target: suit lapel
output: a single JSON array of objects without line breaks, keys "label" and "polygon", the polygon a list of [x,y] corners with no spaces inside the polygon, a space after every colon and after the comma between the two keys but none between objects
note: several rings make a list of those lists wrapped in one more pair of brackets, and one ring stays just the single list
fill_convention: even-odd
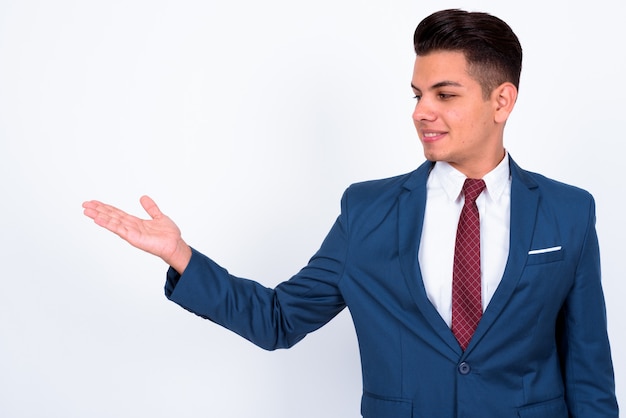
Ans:
[{"label": "suit lapel", "polygon": [[517,284],[523,272],[535,227],[539,197],[536,183],[510,159],[510,164],[512,180],[511,187],[510,241],[509,254],[503,277],[484,314],[465,353],[469,353],[482,338],[500,314],[513,294]]},{"label": "suit lapel", "polygon": [[419,167],[409,178],[404,185],[405,191],[398,197],[398,220],[399,254],[401,267],[409,290],[418,308],[429,324],[451,349],[450,355],[457,359],[460,354],[461,349],[453,334],[430,301],[426,293],[418,261],[419,244],[422,231],[425,208],[427,178],[434,163],[426,162]]},{"label": "suit lapel", "polygon": [[466,351],[463,353],[455,337],[428,298],[424,286],[418,261],[419,244],[422,231],[426,197],[426,181],[434,163],[426,162],[417,169],[404,185],[405,191],[399,196],[398,215],[399,256],[401,266],[408,288],[418,308],[431,326],[451,350],[450,355],[465,357],[479,342],[500,314],[513,294],[524,268],[534,231],[539,200],[537,185],[511,158],[510,163],[512,180],[511,187],[510,245],[508,259],[502,279],[484,314]]}]

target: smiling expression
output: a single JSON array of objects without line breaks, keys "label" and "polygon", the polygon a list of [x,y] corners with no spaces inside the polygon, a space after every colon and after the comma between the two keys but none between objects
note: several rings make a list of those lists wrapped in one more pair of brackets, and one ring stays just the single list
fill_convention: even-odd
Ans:
[{"label": "smiling expression", "polygon": [[480,178],[496,166],[504,157],[503,134],[504,125],[512,106],[503,115],[502,86],[495,88],[487,98],[480,84],[470,73],[467,62],[462,52],[448,51],[436,51],[425,55],[416,57],[412,82],[412,86],[417,101],[413,115],[414,124],[423,146],[425,158],[432,161],[445,161],[469,177]]}]

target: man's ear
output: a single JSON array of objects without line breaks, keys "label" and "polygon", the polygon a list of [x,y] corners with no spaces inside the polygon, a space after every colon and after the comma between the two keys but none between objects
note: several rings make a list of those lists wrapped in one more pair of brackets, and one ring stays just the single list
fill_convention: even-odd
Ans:
[{"label": "man's ear", "polygon": [[513,109],[516,101],[518,92],[516,87],[511,82],[506,82],[495,88],[492,94],[492,98],[494,102],[495,109],[494,118],[495,123],[505,123]]}]

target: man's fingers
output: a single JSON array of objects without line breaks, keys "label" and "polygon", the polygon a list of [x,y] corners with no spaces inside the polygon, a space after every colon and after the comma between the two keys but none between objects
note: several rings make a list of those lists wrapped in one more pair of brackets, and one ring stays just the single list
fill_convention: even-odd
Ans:
[{"label": "man's fingers", "polygon": [[85,215],[93,219],[97,217],[108,217],[110,218],[119,219],[129,215],[114,206],[108,205],[98,201],[92,200],[93,201],[84,202],[83,205]]},{"label": "man's fingers", "polygon": [[125,239],[128,235],[129,229],[136,228],[138,219],[115,207],[95,200],[83,202],[84,213],[87,217],[91,218],[96,224],[116,234]]},{"label": "man's fingers", "polygon": [[106,213],[106,207],[103,203],[98,201],[93,200],[91,201],[87,201],[82,204],[84,214],[88,217],[92,219],[96,220],[101,214]]},{"label": "man's fingers", "polygon": [[103,203],[93,200],[89,201],[87,201],[83,202],[82,206],[86,215],[92,218],[95,213],[97,213],[97,208]]},{"label": "man's fingers", "polygon": [[[87,217],[91,218],[96,224],[114,233],[127,240],[132,239],[132,237],[145,232],[146,221],[125,212],[115,207],[96,200],[92,200],[83,203],[84,213]],[[152,219],[163,216],[155,202],[149,196],[143,196],[140,200],[142,206]]]}]

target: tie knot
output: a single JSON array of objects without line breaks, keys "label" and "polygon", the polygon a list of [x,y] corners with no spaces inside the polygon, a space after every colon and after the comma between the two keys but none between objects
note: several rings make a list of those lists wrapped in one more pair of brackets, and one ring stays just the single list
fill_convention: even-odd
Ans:
[{"label": "tie knot", "polygon": [[473,203],[484,189],[486,187],[485,182],[481,179],[473,179],[467,178],[464,183],[463,188],[463,192],[465,196],[465,200],[466,204],[469,203]]}]

